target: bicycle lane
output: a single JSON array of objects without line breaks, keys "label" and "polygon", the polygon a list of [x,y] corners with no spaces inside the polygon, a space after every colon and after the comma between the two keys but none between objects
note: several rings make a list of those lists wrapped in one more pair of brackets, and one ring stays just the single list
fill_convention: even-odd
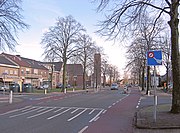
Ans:
[{"label": "bicycle lane", "polygon": [[133,121],[134,115],[136,111],[136,108],[139,98],[140,100],[141,94],[138,89],[133,88],[132,87],[131,92],[127,97],[123,99],[119,102],[106,111],[104,114],[102,114],[98,120],[94,122],[90,123],[90,125],[82,132],[85,133],[132,133],[133,131]]}]

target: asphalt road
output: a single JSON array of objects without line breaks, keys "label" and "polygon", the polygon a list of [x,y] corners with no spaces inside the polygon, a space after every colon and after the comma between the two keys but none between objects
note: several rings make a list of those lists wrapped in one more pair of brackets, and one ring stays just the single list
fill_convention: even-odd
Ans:
[{"label": "asphalt road", "polygon": [[82,133],[88,130],[89,126],[95,124],[100,118],[108,115],[110,110],[115,109],[116,105],[119,109],[124,107],[125,104],[128,108],[128,102],[132,103],[131,104],[135,112],[135,105],[137,105],[138,100],[140,96],[139,94],[126,101],[131,94],[122,94],[122,89],[116,90],[112,90],[108,89],[102,91],[96,92],[92,92],[84,93],[86,92],[63,94],[55,94],[44,96],[21,96],[22,100],[24,99],[24,102],[23,102],[9,106],[0,112],[0,129],[1,133]]}]

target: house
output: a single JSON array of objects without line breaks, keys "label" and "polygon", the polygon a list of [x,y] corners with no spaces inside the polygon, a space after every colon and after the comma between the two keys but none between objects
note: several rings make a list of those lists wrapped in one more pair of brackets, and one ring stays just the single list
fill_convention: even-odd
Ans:
[{"label": "house", "polygon": [[9,83],[14,82],[20,83],[21,81],[21,80],[18,74],[19,70],[19,65],[5,57],[4,55],[0,55],[0,79],[1,79],[0,81],[2,81],[1,84],[5,84],[7,87]]},{"label": "house", "polygon": [[62,82],[62,62],[41,62],[41,64],[49,70],[49,75],[48,79],[50,82],[52,77],[52,88],[55,88],[58,84]]},{"label": "house", "polygon": [[26,69],[26,73],[22,76],[26,76],[24,78],[24,83],[30,83],[34,86],[39,86],[41,85],[43,81],[47,81],[48,79],[49,74],[49,70],[45,67],[38,61],[22,57],[21,56],[21,60],[27,63],[27,65],[28,63],[30,67],[30,71],[27,71]]},{"label": "house", "polygon": [[[43,80],[48,80],[48,76],[49,72],[48,72],[49,70],[45,67],[42,65],[37,61],[30,59],[22,57],[19,55],[11,55],[6,53],[2,53],[1,56],[3,56],[11,62],[12,62],[18,66],[17,75],[20,80],[19,82],[18,80],[17,82],[20,86],[20,91],[22,91],[22,84],[25,83],[30,83],[35,86],[39,86],[42,81],[43,83]],[[13,71],[10,67],[10,72]],[[12,82],[16,82],[16,81],[12,81]]]},{"label": "house", "polygon": [[[58,84],[62,83],[63,63],[61,62],[42,62],[22,57],[19,55],[13,55],[5,53],[1,53],[0,56],[0,69],[1,79],[0,81],[4,79],[7,84],[13,82],[17,82],[20,86],[20,91],[22,91],[22,84],[27,83],[31,83],[34,87],[39,86],[46,83],[50,83],[52,80],[52,88],[55,88]],[[66,83],[71,85],[72,86],[82,87],[83,83],[83,68],[81,64],[67,64],[66,73]]]},{"label": "house", "polygon": [[[78,87],[82,87],[83,83],[83,68],[81,64],[67,64],[66,67],[66,84],[69,84],[71,86]],[[51,75],[52,77],[52,87],[55,88],[58,84],[62,84],[63,76],[62,77],[63,73],[63,63],[61,62],[41,62],[45,67],[49,69],[49,79],[51,82]],[[52,72],[53,70],[53,74],[52,76]]]},{"label": "house", "polygon": [[75,87],[82,87],[83,85],[83,68],[81,64],[68,64],[66,65],[66,69],[67,81],[66,79],[67,84],[68,84]]}]

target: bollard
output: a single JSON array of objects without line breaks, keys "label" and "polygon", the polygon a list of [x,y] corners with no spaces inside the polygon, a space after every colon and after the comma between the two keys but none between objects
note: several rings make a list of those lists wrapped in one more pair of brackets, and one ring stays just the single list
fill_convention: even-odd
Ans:
[{"label": "bollard", "polygon": [[148,96],[150,96],[150,91],[148,91]]},{"label": "bollard", "polygon": [[73,89],[73,93],[75,91],[74,87]]},{"label": "bollard", "polygon": [[45,94],[47,94],[47,89],[45,89]]},{"label": "bollard", "polygon": [[64,93],[68,92],[67,91],[65,87]]},{"label": "bollard", "polygon": [[12,93],[13,93],[11,89],[9,96],[9,102],[11,105],[12,101]]}]

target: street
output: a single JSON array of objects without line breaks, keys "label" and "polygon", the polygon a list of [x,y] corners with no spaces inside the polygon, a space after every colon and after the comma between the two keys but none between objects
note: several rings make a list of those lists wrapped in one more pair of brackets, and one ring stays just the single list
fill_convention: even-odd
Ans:
[{"label": "street", "polygon": [[[97,92],[84,92],[64,94],[56,94],[37,96],[32,95],[26,96],[19,96],[24,101],[19,103],[11,105],[2,109],[0,115],[0,129],[2,133],[50,133],[48,132],[57,133],[83,133],[94,131],[92,132],[97,132],[97,126],[102,130],[101,126],[104,126],[101,122],[103,119],[111,125],[104,127],[104,129],[108,128],[107,131],[111,131],[111,133],[115,133],[120,131],[120,128],[126,129],[131,129],[127,132],[132,132],[132,123],[133,115],[136,110],[136,106],[140,97],[138,90],[133,88],[130,90],[130,94],[123,94],[123,89],[116,90],[112,90],[108,89]],[[114,119],[108,121],[109,117]],[[115,123],[119,121],[123,121],[120,123]],[[101,133],[100,129],[98,133]],[[103,130],[102,133],[106,133]]]}]

